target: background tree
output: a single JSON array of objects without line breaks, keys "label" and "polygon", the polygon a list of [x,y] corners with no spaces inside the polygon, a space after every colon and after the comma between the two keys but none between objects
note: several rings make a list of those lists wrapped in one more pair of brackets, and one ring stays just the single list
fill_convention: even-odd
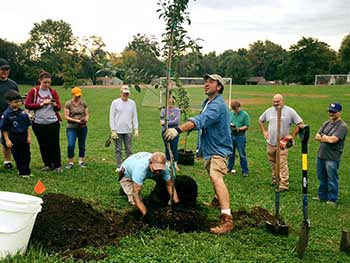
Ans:
[{"label": "background tree", "polygon": [[340,63],[340,66],[342,73],[347,74],[349,74],[350,72],[350,33],[343,38],[338,54],[339,59]]},{"label": "background tree", "polygon": [[22,56],[22,51],[21,47],[16,44],[12,42],[9,42],[4,39],[0,39],[0,58],[2,58],[6,59],[9,63],[11,67],[10,76],[10,78],[17,80],[16,81],[22,80],[26,79],[24,77],[24,73],[21,66],[20,59]]},{"label": "background tree", "polygon": [[305,84],[312,84],[314,80],[316,74],[329,74],[332,66],[336,61],[336,52],[332,50],[328,44],[321,42],[316,39],[303,37],[298,43],[290,47],[289,58],[287,62],[284,65],[285,80],[288,82],[295,82]]},{"label": "background tree", "polygon": [[219,68],[218,72],[223,76],[232,78],[233,83],[238,84],[245,84],[246,81],[252,74],[251,70],[252,66],[251,62],[249,60],[246,56],[241,56],[238,52],[234,52],[233,51],[229,52],[224,52],[222,56],[222,59],[219,58]]}]

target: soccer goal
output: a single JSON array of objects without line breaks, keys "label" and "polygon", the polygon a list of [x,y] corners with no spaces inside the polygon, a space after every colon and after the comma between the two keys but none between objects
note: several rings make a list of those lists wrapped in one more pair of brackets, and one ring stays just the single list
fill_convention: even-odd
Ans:
[{"label": "soccer goal", "polygon": [[314,84],[315,86],[320,85],[350,85],[350,73],[348,74],[331,74],[315,75],[315,82]]},{"label": "soccer goal", "polygon": [[[203,77],[179,77],[178,79],[180,80],[185,88],[202,88],[204,82]],[[223,78],[224,82],[225,81],[224,85],[227,90],[228,87],[228,93],[227,97],[228,105],[229,107],[231,103],[232,85],[232,78]],[[160,94],[160,104],[162,104],[164,99],[165,99],[165,94]],[[162,80],[166,80],[166,78],[164,77],[159,78]],[[201,100],[203,99],[202,97]]]}]

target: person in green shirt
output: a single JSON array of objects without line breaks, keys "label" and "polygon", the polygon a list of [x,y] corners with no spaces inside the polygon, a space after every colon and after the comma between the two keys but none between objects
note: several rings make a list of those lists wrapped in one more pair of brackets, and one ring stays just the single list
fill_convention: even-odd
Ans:
[{"label": "person in green shirt", "polygon": [[240,164],[242,171],[242,175],[247,178],[248,174],[248,165],[246,153],[246,138],[245,134],[248,129],[250,125],[250,117],[248,113],[242,109],[240,101],[234,100],[231,104],[232,112],[230,112],[230,120],[231,134],[233,147],[233,151],[229,158],[228,163],[228,171],[231,171],[231,175],[235,175],[236,171],[234,168],[235,160],[235,153],[237,148],[240,159]]}]

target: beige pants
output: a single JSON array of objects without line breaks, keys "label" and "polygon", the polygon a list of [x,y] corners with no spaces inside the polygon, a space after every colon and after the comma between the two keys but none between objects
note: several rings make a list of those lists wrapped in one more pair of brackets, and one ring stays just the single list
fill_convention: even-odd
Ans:
[{"label": "beige pants", "polygon": [[133,197],[133,183],[132,179],[129,178],[125,176],[119,181],[121,187],[126,195],[127,195],[128,201],[130,204],[135,205],[135,203]]},{"label": "beige pants", "polygon": [[[280,149],[280,176],[279,174],[280,181],[279,185],[280,189],[288,189],[289,185],[289,180],[288,159],[288,149],[284,149],[284,150]],[[272,174],[272,181],[275,182],[276,157],[277,147],[269,144],[267,144],[267,150],[268,160],[269,160],[271,164]]]},{"label": "beige pants", "polygon": [[220,177],[222,177],[226,175],[227,173],[227,162],[226,158],[216,155],[215,155],[210,159],[205,161],[204,165],[209,175],[215,177],[215,176]]}]

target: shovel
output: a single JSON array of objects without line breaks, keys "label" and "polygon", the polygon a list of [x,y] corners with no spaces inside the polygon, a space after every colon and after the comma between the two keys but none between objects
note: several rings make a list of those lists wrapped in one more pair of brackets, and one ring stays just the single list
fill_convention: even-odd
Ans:
[{"label": "shovel", "polygon": [[280,137],[281,117],[281,113],[282,109],[280,105],[277,109],[277,145],[276,156],[275,177],[275,218],[273,222],[271,221],[267,221],[266,223],[266,227],[269,232],[276,235],[288,235],[289,229],[287,225],[281,220],[279,212],[280,208],[280,191],[279,187],[280,175]]},{"label": "shovel", "polygon": [[346,252],[346,253],[350,254],[350,241],[349,232],[345,231],[347,230],[342,230],[341,240],[340,245],[340,251]]},{"label": "shovel", "polygon": [[299,239],[296,246],[296,250],[298,258],[302,259],[306,249],[309,237],[310,224],[310,220],[308,219],[307,200],[307,188],[308,184],[307,171],[307,154],[308,142],[310,131],[309,126],[305,125],[301,130],[300,128],[299,135],[300,139],[302,148],[302,189],[303,197],[302,201],[303,209],[303,218],[302,227]]}]

